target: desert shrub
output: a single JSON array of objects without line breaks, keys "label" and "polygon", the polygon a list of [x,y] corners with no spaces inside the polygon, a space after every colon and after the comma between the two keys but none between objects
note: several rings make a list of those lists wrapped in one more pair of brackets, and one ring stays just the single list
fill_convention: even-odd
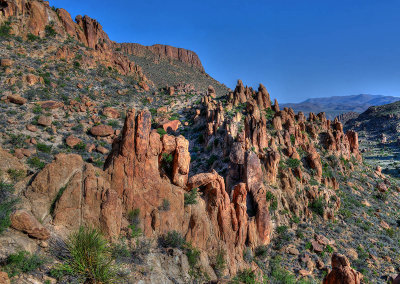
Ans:
[{"label": "desert shrub", "polygon": [[27,40],[29,41],[33,41],[31,42],[39,40],[41,38],[38,36],[36,36],[31,33],[30,32],[27,36]]},{"label": "desert shrub", "polygon": [[27,138],[25,135],[21,134],[16,134],[18,135],[13,134],[9,134],[10,140],[9,138],[9,143],[13,145],[16,148],[20,148],[24,147],[25,143],[25,141]]},{"label": "desert shrub", "polygon": [[224,249],[220,248],[219,248],[215,257],[215,261],[214,268],[216,273],[218,277],[221,277],[223,272],[226,267],[226,253]]},{"label": "desert shrub", "polygon": [[170,175],[172,174],[173,164],[173,158],[172,154],[163,153],[161,157],[161,167],[164,171],[166,174]]},{"label": "desert shrub", "polygon": [[10,27],[10,22],[7,21],[3,23],[0,27],[0,37],[8,37],[10,36],[11,26]]},{"label": "desert shrub", "polygon": [[189,266],[190,266],[193,271],[194,268],[197,264],[200,258],[200,251],[196,248],[195,248],[190,244],[186,244],[185,249],[185,253],[188,259]]},{"label": "desert shrub", "polygon": [[122,241],[112,244],[111,251],[112,257],[119,261],[122,260],[128,260],[131,256],[131,252],[126,244]]},{"label": "desert shrub", "polygon": [[278,205],[278,203],[276,199],[274,199],[270,205],[269,209],[272,211],[275,211],[277,209]]},{"label": "desert shrub", "polygon": [[278,257],[276,257],[270,261],[271,272],[271,276],[276,282],[277,283],[291,284],[295,284],[296,280],[295,276],[281,266],[281,259],[278,255]]},{"label": "desert shrub", "polygon": [[317,214],[321,216],[325,215],[324,214],[324,201],[322,197],[315,199],[309,206],[312,211]]},{"label": "desert shrub", "polygon": [[45,163],[40,160],[37,156],[35,156],[28,159],[28,164],[32,167],[38,169],[43,169],[45,167]]},{"label": "desert shrub", "polygon": [[267,191],[266,196],[266,200],[269,201],[276,199],[275,198],[275,196],[269,191]]},{"label": "desert shrub", "polygon": [[136,238],[140,236],[142,234],[142,230],[139,228],[140,222],[140,209],[136,208],[128,213],[128,219],[131,225],[127,226],[131,229],[132,233],[131,234],[132,238]]},{"label": "desert shrub", "polygon": [[255,284],[256,284],[256,276],[255,272],[250,269],[246,269],[238,272],[237,274],[233,279],[234,283]]},{"label": "desert shrub", "polygon": [[23,179],[26,175],[24,171],[25,170],[12,169],[8,169],[7,173],[8,173],[11,178],[14,182],[17,182]]},{"label": "desert shrub", "polygon": [[119,126],[119,124],[118,120],[109,120],[107,124],[110,126],[113,126],[111,127],[115,128]]},{"label": "desert shrub", "polygon": [[255,251],[255,255],[256,257],[265,258],[268,254],[268,247],[264,245],[259,245],[261,246],[256,247]]},{"label": "desert shrub", "polygon": [[159,210],[162,211],[169,211],[170,209],[170,201],[167,199],[163,199],[162,203],[159,207]]},{"label": "desert shrub", "polygon": [[58,34],[57,33],[54,28],[54,25],[55,24],[51,23],[45,27],[45,31],[46,37],[54,37]]},{"label": "desert shrub", "polygon": [[17,204],[17,199],[15,199],[12,195],[13,190],[13,186],[4,182],[0,181],[0,234],[1,234],[11,225],[10,216],[14,209],[16,204]]},{"label": "desert shrub", "polygon": [[158,128],[157,131],[157,132],[161,137],[166,134],[168,133],[162,128]]},{"label": "desert shrub", "polygon": [[209,159],[207,161],[207,166],[210,167],[214,164],[214,162],[218,160],[218,156],[213,154],[214,155],[211,155]]},{"label": "desert shrub", "polygon": [[85,143],[81,141],[82,142],[79,142],[76,146],[75,144],[74,149],[81,152],[86,150],[86,145]]},{"label": "desert shrub", "polygon": [[267,120],[272,120],[274,116],[275,112],[270,108],[267,108],[265,111],[265,116]]},{"label": "desert shrub", "polygon": [[42,105],[36,104],[35,105],[32,110],[34,114],[41,114],[43,110],[41,106]]},{"label": "desert shrub", "polygon": [[116,273],[116,269],[112,263],[112,257],[111,250],[105,238],[96,229],[80,227],[78,231],[70,235],[69,239],[67,241],[67,248],[70,255],[66,260],[65,267],[74,275],[86,283],[115,283]]},{"label": "desert shrub", "polygon": [[37,150],[45,153],[50,153],[52,148],[52,145],[47,145],[43,143],[38,143],[36,146]]},{"label": "desert shrub", "polygon": [[160,244],[164,247],[166,248],[169,247],[182,249],[186,243],[185,239],[184,239],[180,233],[174,230],[173,230],[164,235],[160,238]]},{"label": "desert shrub", "polygon": [[243,251],[243,258],[247,263],[251,263],[253,260],[253,254],[250,248],[248,247],[246,247]]},{"label": "desert shrub", "polygon": [[287,167],[292,168],[296,168],[300,166],[300,160],[291,158],[290,158],[288,159],[287,159],[286,163]]},{"label": "desert shrub", "polygon": [[291,144],[294,145],[295,145],[295,137],[292,133],[290,136]]},{"label": "desert shrub", "polygon": [[73,271],[69,265],[61,264],[57,264],[55,267],[51,268],[50,273],[49,271],[50,276],[58,280],[59,281],[64,277],[68,275],[72,275],[73,273]]},{"label": "desert shrub", "polygon": [[197,188],[193,188],[189,193],[185,193],[184,196],[184,204],[185,206],[190,205],[197,204],[197,200],[198,190]]},{"label": "desert shrub", "polygon": [[28,273],[34,271],[42,266],[45,262],[44,258],[34,254],[31,254],[25,251],[20,251],[16,253],[9,255],[6,261],[6,265],[3,267],[4,271],[8,273],[10,277],[16,276],[21,273]]}]

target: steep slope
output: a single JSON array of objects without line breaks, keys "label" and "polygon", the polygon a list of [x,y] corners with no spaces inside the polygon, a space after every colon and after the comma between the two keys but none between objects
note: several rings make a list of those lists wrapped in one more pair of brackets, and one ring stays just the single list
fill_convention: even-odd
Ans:
[{"label": "steep slope", "polygon": [[399,147],[400,117],[400,101],[385,105],[371,107],[356,118],[348,121],[345,125],[346,129],[352,129],[358,131],[361,139],[360,143],[365,152],[366,159],[374,166],[378,166],[382,168],[382,171],[393,176],[398,177],[400,176],[400,163],[398,162],[400,155]]},{"label": "steep slope", "polygon": [[394,102],[400,100],[399,97],[377,95],[361,94],[360,95],[340,96],[327,97],[315,98],[308,99],[300,103],[290,103],[284,104],[281,106],[293,108],[296,111],[301,111],[307,114],[310,112],[318,112],[322,111],[327,114],[327,118],[332,119],[341,114],[349,112],[355,112],[360,113],[364,111],[371,106],[377,106],[386,104]]}]

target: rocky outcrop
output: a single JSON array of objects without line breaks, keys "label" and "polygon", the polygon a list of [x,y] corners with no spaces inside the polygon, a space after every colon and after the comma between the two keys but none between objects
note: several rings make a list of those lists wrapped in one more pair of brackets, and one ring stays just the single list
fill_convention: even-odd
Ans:
[{"label": "rocky outcrop", "polygon": [[32,214],[24,210],[18,210],[12,214],[10,218],[11,220],[11,226],[15,229],[23,232],[34,238],[40,239],[41,240],[45,240],[49,238],[50,236],[50,232],[42,225],[37,220]]},{"label": "rocky outcrop", "polygon": [[9,278],[7,273],[5,272],[1,272],[0,270],[0,284],[10,284],[11,282]]},{"label": "rocky outcrop", "polygon": [[32,212],[37,219],[47,223],[51,221],[59,233],[65,235],[72,230],[76,230],[82,225],[99,227],[111,238],[118,237],[121,229],[122,212],[121,201],[105,179],[101,170],[95,168],[90,164],[84,163],[80,156],[72,154],[68,155],[64,154],[60,154],[55,157],[55,161],[47,166],[36,176],[31,185],[26,191],[25,195],[29,201]]},{"label": "rocky outcrop", "polygon": [[349,284],[357,284],[361,283],[362,275],[358,272],[351,268],[350,263],[346,256],[340,254],[334,253],[332,256],[332,269],[329,273],[324,279],[323,284],[334,284],[338,283]]},{"label": "rocky outcrop", "polygon": [[145,46],[135,43],[123,43],[115,45],[119,48],[121,48],[124,53],[142,57],[150,57],[156,60],[176,60],[195,68],[204,73],[204,69],[200,60],[196,53],[192,51],[181,48],[172,47],[172,46],[158,44],[150,46]]}]

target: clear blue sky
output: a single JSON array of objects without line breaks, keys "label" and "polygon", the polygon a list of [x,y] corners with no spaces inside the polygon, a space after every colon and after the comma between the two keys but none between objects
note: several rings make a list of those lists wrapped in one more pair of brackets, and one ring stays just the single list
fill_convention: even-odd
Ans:
[{"label": "clear blue sky", "polygon": [[112,40],[120,42],[135,42],[147,45],[162,43],[193,50],[199,55],[207,73],[232,88],[240,77],[246,85],[257,86],[260,81],[266,86],[273,98],[277,97],[280,102],[297,102],[312,97],[366,93],[400,96],[400,1],[392,0],[236,0],[167,1],[163,0],[107,0],[51,0],[49,4],[67,9],[73,18],[79,14],[91,16],[99,21]]}]

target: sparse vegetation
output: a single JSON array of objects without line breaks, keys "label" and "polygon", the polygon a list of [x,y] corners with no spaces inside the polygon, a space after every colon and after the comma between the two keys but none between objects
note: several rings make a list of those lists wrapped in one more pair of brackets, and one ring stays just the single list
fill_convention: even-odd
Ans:
[{"label": "sparse vegetation", "polygon": [[185,206],[190,205],[197,204],[197,200],[198,190],[197,188],[193,188],[189,193],[185,193],[184,196],[184,204]]},{"label": "sparse vegetation", "polygon": [[10,216],[15,207],[17,203],[17,199],[12,195],[13,191],[13,186],[10,184],[0,181],[0,235],[11,225]]},{"label": "sparse vegetation", "polygon": [[113,264],[111,250],[105,238],[95,229],[80,227],[79,231],[72,233],[67,242],[67,248],[70,256],[66,259],[64,269],[87,283],[115,283],[117,273],[117,269]]},{"label": "sparse vegetation", "polygon": [[19,251],[19,252],[9,255],[6,261],[5,265],[2,269],[9,274],[10,277],[13,277],[22,273],[29,273],[34,271],[41,267],[45,263],[45,259],[40,256],[35,254],[31,254],[25,251]]}]

